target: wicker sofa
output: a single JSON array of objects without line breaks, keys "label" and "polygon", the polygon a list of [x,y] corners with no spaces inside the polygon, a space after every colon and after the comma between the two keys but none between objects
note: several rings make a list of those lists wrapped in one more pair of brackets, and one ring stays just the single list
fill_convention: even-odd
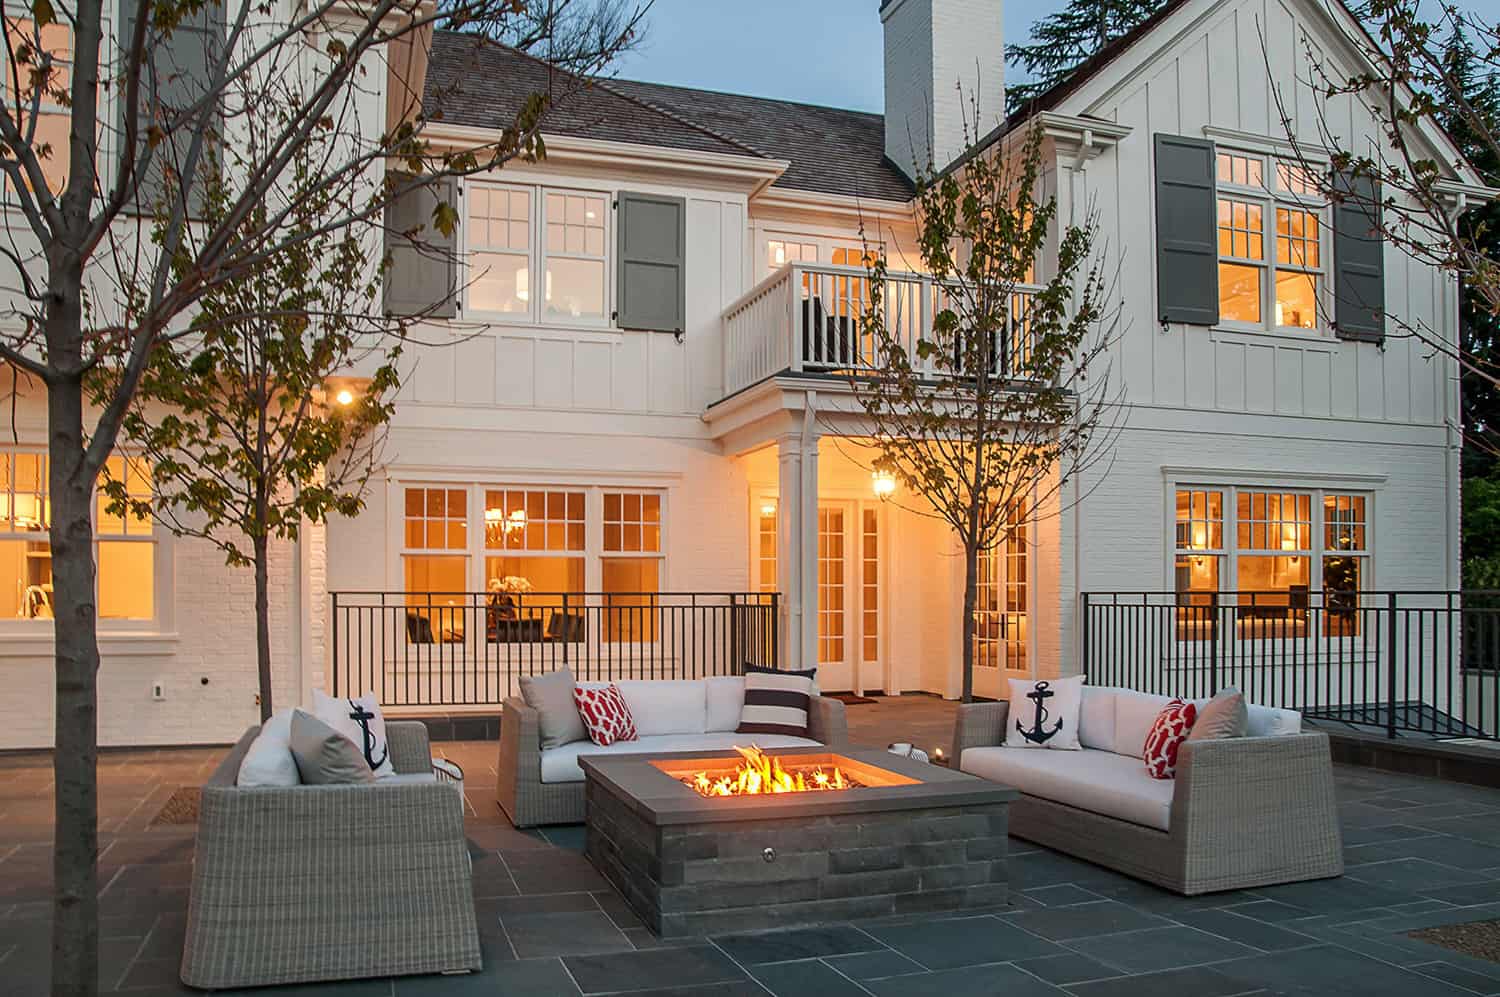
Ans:
[{"label": "wicker sofa", "polygon": [[1079,733],[1083,750],[1069,751],[1001,747],[1011,723],[1008,702],[960,705],[952,754],[960,770],[1015,787],[1023,794],[1010,805],[1010,833],[1186,895],[1337,876],[1343,873],[1343,856],[1327,735],[1303,731],[1297,713],[1249,705],[1249,733],[1244,737],[1183,742],[1174,780],[1155,780],[1145,773],[1141,752],[1149,722],[1168,699],[1126,690],[1086,687]]},{"label": "wicker sofa", "polygon": [[481,969],[481,959],[460,793],[432,777],[427,729],[420,723],[391,721],[386,726],[391,759],[398,776],[369,785],[326,785],[279,788],[237,788],[239,765],[260,728],[250,727],[203,787],[181,971],[181,981],[195,988],[216,989]]},{"label": "wicker sofa", "polygon": [[809,737],[735,733],[743,696],[743,679],[713,676],[707,679],[624,681],[618,683],[632,712],[640,739],[602,747],[584,739],[543,751],[538,712],[517,696],[504,701],[500,733],[496,801],[516,827],[584,822],[585,818],[585,782],[576,758],[591,754],[634,754],[723,749],[753,743],[765,748],[846,744],[848,738],[844,703],[814,694],[809,708]]}]

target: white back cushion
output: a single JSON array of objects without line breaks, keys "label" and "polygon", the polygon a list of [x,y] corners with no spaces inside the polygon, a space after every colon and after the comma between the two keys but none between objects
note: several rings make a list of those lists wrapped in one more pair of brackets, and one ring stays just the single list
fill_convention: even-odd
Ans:
[{"label": "white back cushion", "polygon": [[711,732],[735,731],[740,724],[745,694],[745,679],[740,676],[714,676],[703,679],[706,695],[706,731]]},{"label": "white back cushion", "polygon": [[1297,734],[1301,729],[1302,715],[1297,711],[1253,705],[1247,705],[1248,721],[1247,732],[1248,736],[1267,736]]},{"label": "white back cushion", "polygon": [[620,755],[699,751],[721,751],[753,743],[761,748],[806,747],[817,746],[817,741],[782,735],[742,735],[731,732],[718,732],[693,735],[666,735],[640,738],[635,741],[618,741],[608,746],[597,745],[587,739],[542,751],[540,763],[541,781],[546,784],[583,781],[585,776],[578,764],[579,757],[591,755]]},{"label": "white back cushion", "polygon": [[672,734],[705,733],[707,716],[706,685],[702,680],[637,680],[616,682],[631,713],[638,735],[642,737]]},{"label": "white back cushion", "polygon": [[1159,713],[1171,700],[1167,697],[1148,694],[1120,688],[1115,694],[1115,734],[1113,751],[1117,754],[1143,758],[1145,741]]},{"label": "white back cushion", "polygon": [[239,787],[283,787],[300,785],[300,777],[290,745],[290,723],[293,710],[288,708],[276,712],[264,725],[242,760],[236,782]]},{"label": "white back cushion", "polygon": [[1079,724],[1079,737],[1082,747],[1086,748],[1113,751],[1115,740],[1115,689],[1108,687],[1092,687],[1085,685],[1082,690],[1082,699]]}]

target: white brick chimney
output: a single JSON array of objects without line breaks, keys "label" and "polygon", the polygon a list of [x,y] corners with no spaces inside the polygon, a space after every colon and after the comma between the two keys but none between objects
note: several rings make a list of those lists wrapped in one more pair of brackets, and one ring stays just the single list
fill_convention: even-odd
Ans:
[{"label": "white brick chimney", "polygon": [[[1004,118],[1003,0],[883,0],[881,10],[884,38],[885,152],[898,167],[910,174],[930,161],[940,170],[964,152],[966,119],[970,142],[989,131]],[[974,101],[978,97],[979,121],[974,121]]]}]

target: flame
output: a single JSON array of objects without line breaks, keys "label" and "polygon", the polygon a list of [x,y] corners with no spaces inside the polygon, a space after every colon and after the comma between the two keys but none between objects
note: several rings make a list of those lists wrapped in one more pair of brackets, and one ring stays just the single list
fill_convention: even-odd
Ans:
[{"label": "flame", "polygon": [[829,771],[821,767],[785,769],[777,757],[766,754],[752,744],[749,748],[734,746],[743,760],[732,773],[712,778],[704,771],[680,780],[704,797],[720,797],[839,790],[857,787],[859,783],[847,776],[836,766]]}]

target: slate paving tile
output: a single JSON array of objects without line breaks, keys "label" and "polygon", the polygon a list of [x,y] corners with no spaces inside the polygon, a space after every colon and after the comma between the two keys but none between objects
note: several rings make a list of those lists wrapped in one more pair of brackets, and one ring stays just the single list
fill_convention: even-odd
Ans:
[{"label": "slate paving tile", "polygon": [[542,834],[549,843],[557,847],[576,852],[582,853],[586,845],[586,827],[581,826],[573,826],[551,827],[542,829]]},{"label": "slate paving tile", "polygon": [[1296,931],[1294,923],[1284,928],[1228,910],[1202,910],[1183,913],[1173,919],[1182,924],[1259,949],[1269,951],[1294,948],[1317,944],[1317,938]]},{"label": "slate paving tile", "polygon": [[1353,847],[1381,842],[1395,841],[1432,835],[1436,833],[1429,829],[1403,824],[1390,824],[1366,827],[1353,827],[1344,830],[1342,836],[1346,851]]},{"label": "slate paving tile", "polygon": [[838,956],[825,957],[824,961],[844,975],[857,981],[863,981],[898,975],[922,972],[923,967],[897,952],[889,949]]},{"label": "slate paving tile", "polygon": [[868,929],[871,935],[927,968],[937,970],[1058,954],[1066,950],[1055,944],[1021,929],[1000,918],[981,917],[940,920],[928,919],[904,925]]},{"label": "slate paving tile", "polygon": [[586,912],[599,911],[600,907],[593,894],[585,892],[571,892],[533,895],[522,895],[492,898],[487,903],[502,918],[508,915],[569,912]]},{"label": "slate paving tile", "polygon": [[621,895],[611,891],[600,891],[590,894],[597,904],[621,930],[646,927],[639,917]]},{"label": "slate paving tile", "polygon": [[537,894],[571,892],[588,892],[611,889],[609,884],[598,871],[581,856],[551,848],[546,853],[533,850],[504,851],[500,854],[520,894]]},{"label": "slate paving tile", "polygon": [[818,960],[773,963],[756,966],[750,970],[752,976],[775,997],[868,997],[868,990]]},{"label": "slate paving tile", "polygon": [[1346,868],[1346,878],[1411,894],[1423,894],[1428,889],[1466,884],[1473,881],[1473,874],[1460,869],[1419,858],[1407,858],[1362,865]]},{"label": "slate paving tile", "polygon": [[1384,929],[1374,930],[1362,929],[1360,924],[1350,925],[1326,925],[1308,926],[1303,930],[1323,943],[1395,966],[1409,966],[1431,961],[1434,957],[1433,946],[1406,937]]},{"label": "slate paving tile", "polygon": [[1425,895],[1429,898],[1458,906],[1470,906],[1496,902],[1500,902],[1500,880],[1480,881],[1424,891]]},{"label": "slate paving tile", "polygon": [[1410,967],[1416,973],[1489,997],[1500,994],[1500,981],[1444,962],[1436,962]]},{"label": "slate paving tile", "polygon": [[1426,837],[1374,843],[1345,848],[1346,866],[1408,858],[1422,859],[1462,870],[1482,870],[1500,866],[1500,848],[1446,835],[1431,835]]},{"label": "slate paving tile", "polygon": [[1064,997],[1065,991],[1041,980],[1010,964],[991,964],[911,976],[899,976],[864,983],[869,991],[881,997],[997,997]]},{"label": "slate paving tile", "polygon": [[715,936],[711,940],[739,964],[750,965],[816,958],[882,949],[884,945],[869,934],[847,924],[826,926],[815,926],[783,930]]},{"label": "slate paving tile", "polygon": [[501,917],[501,923],[519,959],[550,956],[579,955],[633,950],[633,946],[606,915],[597,909],[590,912],[555,912],[506,915]]},{"label": "slate paving tile", "polygon": [[1066,990],[1077,997],[1181,997],[1189,994],[1193,997],[1230,997],[1247,993],[1244,983],[1223,975],[1208,967],[1189,967],[1107,980],[1069,985]]},{"label": "slate paving tile", "polygon": [[1037,901],[1045,907],[1052,907],[1083,903],[1104,899],[1103,895],[1070,883],[1062,883],[1057,885],[1033,888],[1025,891],[1020,895]]},{"label": "slate paving tile", "polygon": [[1216,964],[1213,970],[1242,984],[1248,989],[1263,988],[1286,997],[1454,997],[1471,997],[1470,992],[1356,952],[1331,946],[1270,953]]},{"label": "slate paving tile", "polygon": [[1028,912],[1007,918],[1010,923],[1053,941],[1059,941],[1147,928],[1168,926],[1171,922],[1163,918],[1141,912],[1117,901],[1103,901],[1064,908]]},{"label": "slate paving tile", "polygon": [[692,987],[747,980],[746,974],[718,948],[704,944],[683,947],[672,946],[608,955],[565,957],[564,962],[572,977],[585,994],[670,987]]},{"label": "slate paving tile", "polygon": [[1129,973],[1145,973],[1230,959],[1251,954],[1257,950],[1236,942],[1184,926],[1174,926],[1070,940],[1067,947]]},{"label": "slate paving tile", "polygon": [[1121,971],[1077,953],[1069,952],[1064,954],[1015,962],[1016,966],[1047,982],[1061,986],[1077,983],[1120,977]]},{"label": "slate paving tile", "polygon": [[[466,996],[473,994],[494,997],[578,997],[580,991],[558,958],[543,958],[507,962],[477,977],[421,977],[399,978],[394,982],[394,993],[400,997],[448,997],[450,984],[464,989],[451,991]],[[263,997],[281,997],[280,992],[262,991]]]},{"label": "slate paving tile", "polygon": [[[1276,901],[1294,908],[1300,908],[1310,914],[1323,914],[1356,911],[1408,902],[1413,899],[1409,891],[1394,889],[1353,879],[1347,874],[1342,878],[1330,880],[1316,880],[1257,888],[1254,893],[1263,899]],[[1263,917],[1262,912],[1256,911],[1251,916]]]},{"label": "slate paving tile", "polygon": [[677,987],[632,992],[629,997],[768,997],[769,991],[761,984],[753,980],[747,980],[701,986]]}]

